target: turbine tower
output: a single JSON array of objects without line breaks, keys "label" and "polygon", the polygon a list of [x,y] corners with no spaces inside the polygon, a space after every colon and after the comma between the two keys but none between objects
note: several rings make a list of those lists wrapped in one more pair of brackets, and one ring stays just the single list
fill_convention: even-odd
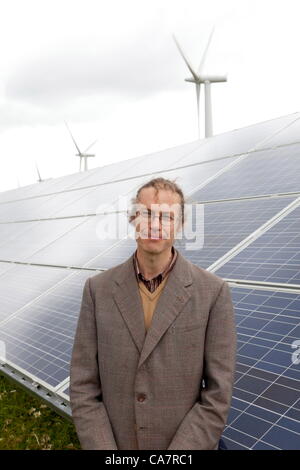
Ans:
[{"label": "turbine tower", "polygon": [[96,140],[91,144],[90,144],[84,152],[81,152],[70,130],[66,122],[65,123],[65,124],[70,134],[74,144],[78,152],[79,153],[75,155],[80,157],[79,171],[81,171],[82,159],[84,159],[84,171],[87,171],[88,169],[87,159],[90,157],[95,157],[95,154],[89,154],[87,153],[90,148],[98,141]]},{"label": "turbine tower", "polygon": [[198,124],[198,135],[200,139],[200,98],[201,84],[204,84],[205,90],[205,138],[213,136],[212,114],[211,93],[211,83],[222,82],[227,82],[227,76],[204,75],[203,72],[204,65],[211,40],[214,32],[214,27],[211,32],[199,66],[196,72],[187,57],[184,53],[178,41],[174,34],[173,37],[175,42],[183,59],[185,62],[193,77],[186,78],[185,81],[195,83],[196,87],[197,104]]}]

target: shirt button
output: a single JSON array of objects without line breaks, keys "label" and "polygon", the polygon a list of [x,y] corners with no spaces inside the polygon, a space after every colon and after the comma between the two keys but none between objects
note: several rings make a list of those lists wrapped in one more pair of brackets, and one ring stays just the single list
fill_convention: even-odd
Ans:
[{"label": "shirt button", "polygon": [[145,398],[146,400],[146,395],[142,393],[140,394],[139,394],[137,398],[139,402],[144,402]]}]

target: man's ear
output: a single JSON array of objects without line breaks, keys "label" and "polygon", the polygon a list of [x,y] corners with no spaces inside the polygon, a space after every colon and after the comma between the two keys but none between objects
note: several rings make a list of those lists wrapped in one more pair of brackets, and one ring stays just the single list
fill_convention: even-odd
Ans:
[{"label": "man's ear", "polygon": [[131,210],[127,210],[127,214],[128,222],[133,225],[134,225],[135,220],[136,218],[136,214]]}]

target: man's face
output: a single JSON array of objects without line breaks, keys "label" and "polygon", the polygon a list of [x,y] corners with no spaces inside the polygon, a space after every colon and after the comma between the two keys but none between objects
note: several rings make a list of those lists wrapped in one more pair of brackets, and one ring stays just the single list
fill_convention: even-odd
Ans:
[{"label": "man's face", "polygon": [[135,220],[136,240],[139,248],[149,253],[154,253],[158,254],[172,247],[175,236],[180,226],[180,195],[169,190],[160,189],[157,194],[155,188],[145,188],[141,191],[137,208],[137,215]]}]

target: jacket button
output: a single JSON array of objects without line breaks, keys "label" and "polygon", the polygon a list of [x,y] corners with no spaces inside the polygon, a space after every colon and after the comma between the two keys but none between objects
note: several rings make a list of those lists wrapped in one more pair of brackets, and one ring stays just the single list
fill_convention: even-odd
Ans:
[{"label": "jacket button", "polygon": [[146,398],[146,395],[144,393],[140,393],[142,394],[139,394],[137,398],[139,402],[143,402]]}]

